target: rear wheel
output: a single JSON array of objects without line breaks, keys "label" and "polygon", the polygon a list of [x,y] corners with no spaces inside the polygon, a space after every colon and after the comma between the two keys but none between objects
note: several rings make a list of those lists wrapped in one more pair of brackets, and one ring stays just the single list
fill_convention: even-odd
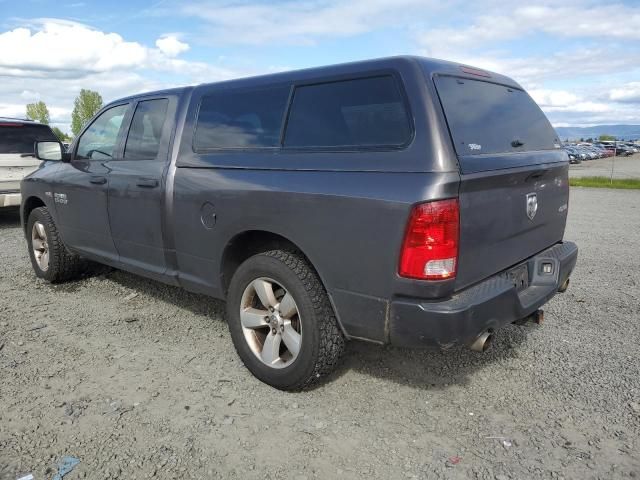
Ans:
[{"label": "rear wheel", "polygon": [[339,327],[327,294],[317,275],[306,259],[299,254],[280,250],[275,250],[252,256],[238,268],[231,281],[227,303],[229,327],[235,348],[248,369],[260,380],[274,387],[285,390],[298,390],[308,387],[334,370],[344,350],[345,340]]},{"label": "rear wheel", "polygon": [[37,276],[53,283],[66,281],[78,277],[84,269],[84,262],[79,256],[69,252],[60,237],[55,224],[46,207],[40,207],[33,210],[28,217],[27,226],[27,239],[30,257],[33,268]]}]

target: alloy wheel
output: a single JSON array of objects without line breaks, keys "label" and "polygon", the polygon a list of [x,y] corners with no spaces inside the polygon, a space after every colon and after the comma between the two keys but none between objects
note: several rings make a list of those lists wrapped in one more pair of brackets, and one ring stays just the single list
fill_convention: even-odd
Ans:
[{"label": "alloy wheel", "polygon": [[245,339],[254,355],[264,364],[272,368],[283,368],[292,364],[299,354],[302,343],[302,323],[296,302],[291,294],[280,284],[269,278],[262,277],[254,280],[246,287],[243,293],[240,308],[240,319]]},{"label": "alloy wheel", "polygon": [[43,271],[47,271],[49,267],[49,247],[45,227],[41,222],[37,221],[33,224],[31,235],[33,253],[38,267]]}]

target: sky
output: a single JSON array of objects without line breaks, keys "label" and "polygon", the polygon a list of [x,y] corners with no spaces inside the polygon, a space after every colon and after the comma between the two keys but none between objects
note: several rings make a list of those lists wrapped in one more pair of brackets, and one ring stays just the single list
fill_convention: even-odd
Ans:
[{"label": "sky", "polygon": [[52,124],[68,132],[73,101],[82,87],[98,91],[106,102],[143,91],[400,54],[420,55],[454,61],[495,71],[516,79],[533,96],[555,126],[584,126],[598,124],[640,124],[640,0],[613,2],[577,0],[526,2],[511,0],[446,1],[424,0],[220,0],[93,1],[71,0],[0,0],[0,116],[25,117],[25,104],[41,100],[49,106]]}]

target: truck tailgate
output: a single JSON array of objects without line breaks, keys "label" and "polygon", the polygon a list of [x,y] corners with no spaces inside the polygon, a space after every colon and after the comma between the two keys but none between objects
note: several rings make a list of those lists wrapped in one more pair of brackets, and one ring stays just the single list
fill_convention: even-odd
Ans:
[{"label": "truck tailgate", "polygon": [[564,233],[568,204],[568,157],[547,118],[529,95],[516,84],[506,85],[493,80],[488,73],[479,79],[436,74],[434,80],[457,157],[461,180],[459,192],[460,215],[459,252],[456,289],[464,288],[520,262],[562,240]]},{"label": "truck tailgate", "polygon": [[460,227],[459,260],[456,289],[463,288],[516,264],[562,240],[564,233],[568,204],[568,163],[555,163],[461,175],[461,183],[459,196],[460,208]]}]

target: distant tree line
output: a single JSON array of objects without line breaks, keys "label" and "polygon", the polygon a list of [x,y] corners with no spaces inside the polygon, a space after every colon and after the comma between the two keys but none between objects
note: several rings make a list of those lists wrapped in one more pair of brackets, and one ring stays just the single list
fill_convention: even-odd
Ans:
[{"label": "distant tree line", "polygon": [[[95,114],[103,105],[103,101],[101,96],[98,92],[87,89],[82,89],[75,99],[71,119],[71,128],[73,136],[77,135],[83,127]],[[50,121],[50,115],[47,105],[42,101],[26,104],[26,117],[44,124],[49,125]],[[57,127],[52,127],[52,130],[62,142],[71,140],[71,136],[61,130]]]},{"label": "distant tree line", "polygon": [[[603,141],[616,141],[617,139],[618,138],[612,135],[602,134],[596,139],[589,137],[591,138],[580,138],[579,140],[580,142],[591,143],[598,141],[602,142]],[[569,139],[566,139],[565,142],[569,142]]]}]

